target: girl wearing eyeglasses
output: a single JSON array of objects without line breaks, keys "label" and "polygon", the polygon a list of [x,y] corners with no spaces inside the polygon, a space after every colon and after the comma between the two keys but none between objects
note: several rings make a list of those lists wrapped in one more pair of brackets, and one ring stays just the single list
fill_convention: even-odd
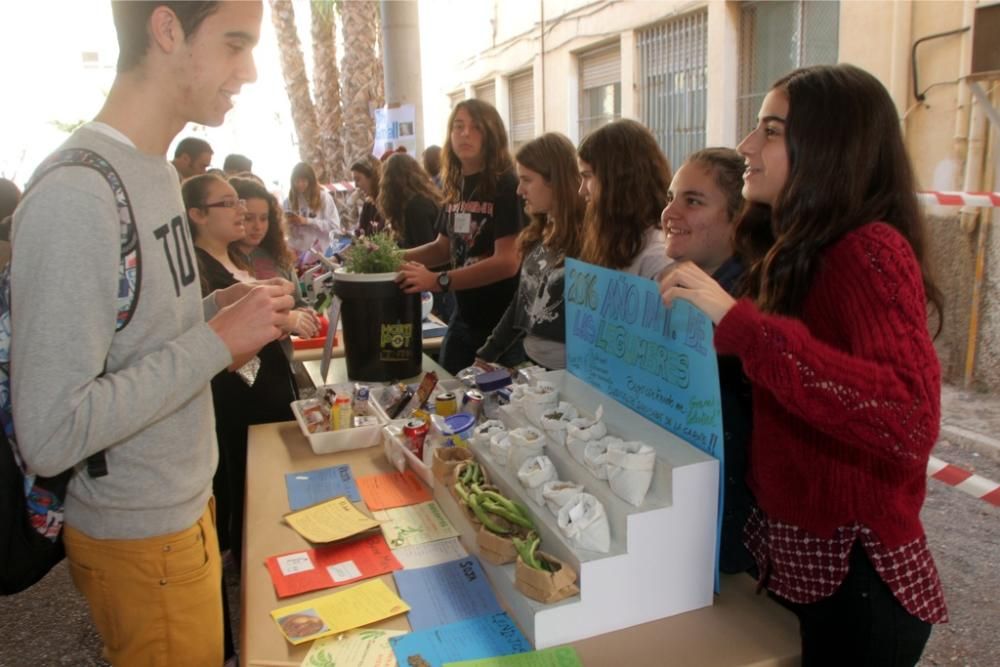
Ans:
[{"label": "girl wearing eyeglasses", "polygon": [[[212,379],[212,389],[219,449],[219,464],[213,483],[220,550],[232,550],[236,562],[240,563],[246,466],[247,430],[249,425],[294,419],[289,404],[298,398],[296,385],[286,356],[278,342],[274,340],[259,351],[256,359],[237,371],[223,370]],[[246,201],[238,198],[237,191],[222,178],[214,175],[201,175],[186,180],[181,188],[195,247],[203,294],[227,287],[241,280],[251,280],[245,262],[233,251],[232,244],[242,240],[245,234]]]}]

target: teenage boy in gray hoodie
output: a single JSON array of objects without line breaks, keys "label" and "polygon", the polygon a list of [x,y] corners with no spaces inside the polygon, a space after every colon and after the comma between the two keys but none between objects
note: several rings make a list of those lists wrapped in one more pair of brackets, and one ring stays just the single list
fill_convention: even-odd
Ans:
[{"label": "teenage boy in gray hoodie", "polygon": [[[243,84],[257,78],[251,52],[258,39],[262,12],[261,2],[113,2],[120,52],[116,79],[97,118],[75,131],[63,147],[91,148],[109,162],[120,175],[132,206],[140,250],[137,302],[129,325],[115,333],[120,245],[118,214],[111,188],[101,175],[81,166],[57,168],[32,187],[14,216],[12,274],[12,381],[14,413],[22,455],[32,471],[45,476],[76,466],[66,497],[64,540],[73,581],[86,598],[112,664],[221,665],[223,660],[221,570],[211,502],[212,478],[218,461],[209,380],[224,367],[240,367],[264,344],[279,337],[292,302],[291,285],[283,280],[256,286],[238,285],[202,299],[194,254],[176,173],[165,155],[170,143],[189,121],[218,127]],[[107,475],[90,475],[81,462],[99,451],[105,454]]]}]

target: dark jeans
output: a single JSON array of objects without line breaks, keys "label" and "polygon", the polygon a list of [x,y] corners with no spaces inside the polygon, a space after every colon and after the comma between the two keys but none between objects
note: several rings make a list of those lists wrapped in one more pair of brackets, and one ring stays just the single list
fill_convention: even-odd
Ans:
[{"label": "dark jeans", "polygon": [[931,631],[931,625],[909,614],[896,599],[889,588],[881,579],[860,544],[856,542],[851,552],[848,576],[832,596],[811,604],[792,603],[777,596],[772,597],[796,614],[800,622],[803,667],[912,667],[919,660]]},{"label": "dark jeans", "polygon": [[[439,352],[438,363],[450,373],[454,375],[473,364],[475,360],[477,350],[485,343],[491,331],[477,331],[471,328],[461,317],[460,313],[456,311],[451,318]],[[501,356],[496,363],[509,367],[513,367],[527,360],[522,345],[520,341]]]}]

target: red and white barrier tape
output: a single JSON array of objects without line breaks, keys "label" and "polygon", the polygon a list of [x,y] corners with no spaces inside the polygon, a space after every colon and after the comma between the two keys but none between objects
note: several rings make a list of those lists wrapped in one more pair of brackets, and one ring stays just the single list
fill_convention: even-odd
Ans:
[{"label": "red and white barrier tape", "polygon": [[965,192],[931,191],[917,193],[918,200],[923,204],[946,206],[966,206],[990,208],[995,207],[1000,207],[1000,193],[983,192],[979,193]]},{"label": "red and white barrier tape", "polygon": [[1000,508],[1000,484],[931,456],[928,463],[927,470],[928,476],[958,489],[974,497],[985,501]]}]

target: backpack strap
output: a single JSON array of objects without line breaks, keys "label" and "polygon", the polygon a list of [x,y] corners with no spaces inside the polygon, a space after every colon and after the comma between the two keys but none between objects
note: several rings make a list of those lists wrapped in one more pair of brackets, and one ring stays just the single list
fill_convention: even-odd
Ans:
[{"label": "backpack strap", "polygon": [[[116,324],[115,333],[121,331],[130,321],[137,306],[141,283],[141,258],[139,240],[131,203],[121,178],[118,173],[109,162],[93,150],[81,148],[70,148],[57,151],[44,160],[36,170],[26,187],[26,192],[47,174],[60,167],[71,166],[90,168],[99,173],[111,188],[116,203],[119,223],[120,247]],[[87,472],[93,479],[109,474],[105,452],[101,451],[87,458]]]},{"label": "backpack strap", "polygon": [[110,163],[97,153],[89,149],[71,148],[55,152],[40,164],[27,185],[26,191],[47,174],[60,167],[69,166],[85,167],[97,171],[109,185],[116,201],[120,232],[120,256],[119,271],[118,306],[116,321],[116,332],[120,331],[129,323],[137,306],[141,283],[140,250],[138,235],[131,203],[119,174]]}]

